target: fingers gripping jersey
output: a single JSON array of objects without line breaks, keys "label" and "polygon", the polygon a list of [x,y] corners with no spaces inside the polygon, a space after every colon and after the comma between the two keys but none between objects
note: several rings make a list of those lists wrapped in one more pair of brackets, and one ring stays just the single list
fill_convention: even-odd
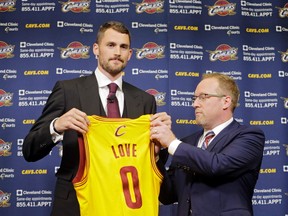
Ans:
[{"label": "fingers gripping jersey", "polygon": [[82,216],[112,216],[158,216],[158,211],[159,207],[158,198],[161,182],[163,177],[156,167],[154,156],[154,146],[150,141],[150,115],[143,115],[137,119],[113,118],[105,118],[97,116],[88,116],[91,123],[88,133],[83,134],[84,142],[80,140],[79,144],[80,152],[80,166],[77,174],[73,182],[76,192]]}]

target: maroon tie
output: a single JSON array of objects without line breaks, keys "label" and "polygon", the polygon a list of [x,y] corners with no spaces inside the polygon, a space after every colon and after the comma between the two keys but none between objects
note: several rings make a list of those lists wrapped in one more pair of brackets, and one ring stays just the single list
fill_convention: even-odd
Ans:
[{"label": "maroon tie", "polygon": [[107,114],[109,118],[119,118],[121,117],[120,114],[118,105],[118,101],[116,95],[116,91],[118,87],[117,84],[113,83],[111,83],[108,85],[109,89],[109,94],[107,98]]},{"label": "maroon tie", "polygon": [[206,150],[208,146],[209,142],[215,135],[213,131],[209,131],[205,136],[204,142],[203,143],[201,147],[203,150]]}]

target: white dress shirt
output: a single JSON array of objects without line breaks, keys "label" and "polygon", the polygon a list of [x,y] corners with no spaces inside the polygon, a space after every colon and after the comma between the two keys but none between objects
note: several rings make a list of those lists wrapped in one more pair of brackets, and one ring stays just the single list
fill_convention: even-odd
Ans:
[{"label": "white dress shirt", "polygon": [[[109,93],[109,89],[108,86],[111,82],[111,80],[102,73],[100,71],[97,67],[94,73],[96,77],[98,84],[100,98],[104,109],[107,115],[107,97]],[[122,116],[124,109],[124,94],[122,88],[122,76],[121,76],[116,80],[112,82],[117,83],[118,87],[116,93],[117,101],[118,99],[119,108],[121,116]],[[52,141],[55,143],[63,140],[64,132],[60,134],[58,134],[54,129],[53,123],[59,118],[55,118],[50,124],[50,133],[52,137]]]},{"label": "white dress shirt", "polygon": [[[95,75],[98,83],[99,91],[100,98],[104,109],[107,115],[107,97],[109,93],[109,89],[108,86],[111,82],[111,80],[104,75],[104,74],[100,72],[98,68],[95,71]],[[118,80],[112,81],[118,85],[118,87],[116,93],[116,95],[118,102],[120,112],[121,116],[122,116],[124,108],[124,94],[122,88],[122,76],[121,76],[117,79]]]}]

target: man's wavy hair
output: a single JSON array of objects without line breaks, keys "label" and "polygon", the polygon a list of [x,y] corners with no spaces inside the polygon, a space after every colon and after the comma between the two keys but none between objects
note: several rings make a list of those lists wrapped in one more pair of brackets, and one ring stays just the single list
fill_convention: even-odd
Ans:
[{"label": "man's wavy hair", "polygon": [[129,37],[129,42],[131,45],[131,35],[129,30],[123,23],[116,21],[110,21],[101,25],[99,29],[97,34],[96,43],[99,44],[99,43],[102,39],[106,30],[111,29],[112,29],[118,32],[123,34],[127,34]]}]

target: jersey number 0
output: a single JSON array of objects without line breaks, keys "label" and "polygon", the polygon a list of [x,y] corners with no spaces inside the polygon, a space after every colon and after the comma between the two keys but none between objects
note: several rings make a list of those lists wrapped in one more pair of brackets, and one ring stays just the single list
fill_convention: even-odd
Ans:
[{"label": "jersey number 0", "polygon": [[[140,190],[139,185],[139,179],[137,169],[133,166],[125,166],[120,169],[120,174],[122,182],[123,191],[126,203],[128,207],[132,209],[136,209],[141,208],[142,204],[142,199]],[[134,202],[132,197],[134,194]]]}]

